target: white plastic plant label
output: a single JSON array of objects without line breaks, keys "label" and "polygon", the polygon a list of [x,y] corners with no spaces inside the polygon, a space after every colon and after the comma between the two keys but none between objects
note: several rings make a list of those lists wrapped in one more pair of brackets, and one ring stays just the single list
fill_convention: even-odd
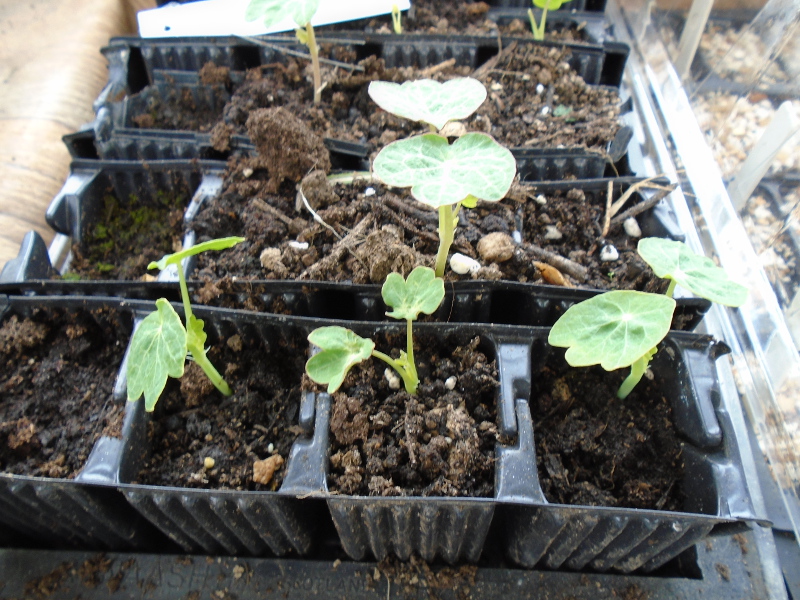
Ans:
[{"label": "white plastic plant label", "polygon": [[[140,36],[144,38],[162,37],[203,36],[228,36],[232,35],[251,36],[294,30],[297,26],[289,16],[269,29],[260,22],[247,22],[244,15],[250,0],[203,0],[184,4],[171,4],[155,9],[139,12],[137,16]],[[390,14],[395,4],[402,12],[410,9],[410,0],[349,0],[343,1],[321,0],[319,7],[311,22],[313,27],[371,17],[383,14]]]}]

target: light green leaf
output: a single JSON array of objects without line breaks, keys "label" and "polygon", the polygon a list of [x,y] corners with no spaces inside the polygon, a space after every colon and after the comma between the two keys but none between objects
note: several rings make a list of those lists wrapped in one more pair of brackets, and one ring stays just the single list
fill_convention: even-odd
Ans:
[{"label": "light green leaf", "polygon": [[570,307],[551,328],[548,340],[552,346],[568,348],[565,357],[570,366],[586,366],[598,364],[609,371],[629,366],[658,344],[668,333],[676,303],[673,299],[664,295],[632,291],[613,291],[598,295]]},{"label": "light green leaf", "polygon": [[179,264],[184,259],[190,256],[196,255],[209,250],[221,250],[229,248],[236,245],[241,242],[245,241],[245,238],[233,236],[206,241],[175,253],[163,256],[159,261],[152,262],[148,265],[148,269],[152,269],[157,268],[162,271],[172,264]]},{"label": "light green leaf", "polygon": [[746,287],[731,280],[725,270],[717,266],[709,258],[695,254],[684,243],[660,238],[642,238],[638,244],[638,252],[651,267],[657,276],[674,280],[678,284],[697,296],[728,306],[741,306],[747,299],[748,291]]},{"label": "light green leaf", "polygon": [[162,298],[156,301],[157,310],[148,315],[134,332],[128,357],[127,378],[127,392],[128,400],[135,401],[144,393],[146,411],[152,411],[166,384],[168,376],[177,378],[183,376],[185,359],[187,353],[186,332],[179,317],[167,300]]},{"label": "light green leaf", "polygon": [[369,96],[385,111],[410,120],[431,124],[441,130],[448,121],[467,118],[485,101],[487,94],[486,88],[480,81],[470,78],[457,78],[442,83],[428,79],[413,81],[407,81],[401,84],[383,81],[372,81],[368,89]]},{"label": "light green leaf", "polygon": [[411,192],[416,199],[434,208],[454,204],[472,196],[485,201],[499,201],[505,196],[516,173],[516,163],[512,154],[488,135],[480,133],[467,133],[450,145],[446,138],[433,134],[417,136],[391,143],[380,151],[373,164],[373,172],[376,177],[388,185],[399,187],[412,187]]},{"label": "light green leaf", "polygon": [[443,279],[435,277],[434,269],[420,266],[413,269],[405,281],[399,273],[390,273],[382,287],[382,296],[385,303],[395,310],[385,313],[392,318],[416,320],[420,312],[431,314],[438,308],[444,297],[445,292]]},{"label": "light green leaf", "polygon": [[320,0],[251,0],[246,9],[245,20],[249,22],[262,19],[266,28],[276,24],[288,16],[292,18],[298,27],[303,27],[310,22],[318,8]]},{"label": "light green leaf", "polygon": [[533,4],[540,9],[544,9],[546,6],[548,10],[557,10],[564,4],[572,0],[533,0]]},{"label": "light green leaf", "polygon": [[374,348],[372,340],[362,338],[350,330],[336,326],[317,328],[308,336],[308,340],[322,350],[310,358],[306,364],[306,372],[313,381],[322,384],[328,384],[327,393],[333,393],[340,387],[351,367],[369,358]]},{"label": "light green leaf", "polygon": [[475,197],[471,195],[470,195],[468,196],[462,200],[462,206],[466,207],[467,208],[476,208],[478,199]]},{"label": "light green leaf", "polygon": [[207,340],[207,335],[204,330],[204,321],[197,319],[194,315],[190,315],[186,329],[187,348],[204,349],[206,338]]}]

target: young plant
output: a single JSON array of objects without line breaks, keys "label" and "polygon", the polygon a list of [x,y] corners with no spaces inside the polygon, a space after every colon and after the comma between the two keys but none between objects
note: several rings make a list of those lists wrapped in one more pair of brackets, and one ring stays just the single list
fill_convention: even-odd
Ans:
[{"label": "young plant", "polygon": [[182,260],[205,251],[227,249],[243,241],[241,237],[229,237],[205,242],[173,254],[164,256],[160,261],[150,263],[148,269],[158,268],[162,271],[172,265],[176,265],[177,269],[186,322],[185,327],[169,302],[163,298],[156,300],[156,310],[145,317],[134,333],[129,351],[127,373],[127,395],[129,401],[136,401],[144,394],[146,411],[152,411],[165,387],[168,375],[177,379],[183,375],[187,353],[200,366],[218,390],[227,396],[231,395],[231,389],[206,356],[204,322],[193,315],[185,277],[181,265]]},{"label": "young plant", "polygon": [[402,19],[401,12],[397,4],[392,5],[391,15],[394,33],[399,35],[403,33],[402,23]]},{"label": "young plant", "polygon": [[320,0],[250,0],[245,13],[245,18],[248,22],[262,19],[265,26],[269,27],[279,22],[288,16],[292,18],[297,26],[295,33],[299,41],[308,47],[310,53],[313,73],[314,97],[314,104],[320,104],[322,88],[319,55],[319,49],[317,45],[314,31],[311,21],[318,8]]},{"label": "young plant", "polygon": [[452,144],[439,132],[449,121],[469,117],[486,99],[486,89],[479,81],[469,78],[459,78],[442,83],[431,80],[412,81],[401,84],[386,82],[372,82],[368,90],[371,97],[381,108],[398,116],[428,124],[432,132],[391,143],[380,151],[373,164],[373,172],[376,178],[391,186],[411,188],[412,196],[417,200],[439,211],[439,246],[435,267],[436,277],[443,277],[449,249],[452,244],[460,206],[474,207],[478,199],[493,202],[501,200],[507,192],[516,173],[516,162],[512,154],[488,135],[481,133],[468,133],[461,136]]},{"label": "young plant", "polygon": [[532,9],[527,10],[534,39],[538,41],[544,40],[547,13],[549,9],[558,10],[561,6],[561,5],[572,0],[532,0],[533,4],[538,8],[542,9],[542,16],[539,24],[536,23],[535,16]]},{"label": "young plant", "polygon": [[405,319],[407,323],[406,350],[399,352],[399,358],[395,359],[375,349],[375,344],[372,340],[363,338],[345,328],[336,326],[317,328],[308,337],[309,341],[321,349],[306,362],[306,372],[314,382],[328,385],[327,392],[332,394],[341,386],[350,368],[372,356],[385,362],[401,376],[406,391],[410,394],[416,394],[419,380],[414,359],[413,346],[412,323],[421,313],[430,314],[436,310],[444,298],[444,281],[434,276],[433,270],[427,267],[416,267],[405,281],[399,273],[389,274],[382,288],[382,296],[385,303],[394,309],[386,315],[398,319]]},{"label": "young plant", "polygon": [[676,304],[672,297],[675,285],[679,284],[697,296],[729,306],[739,306],[746,300],[747,288],[731,280],[725,271],[715,265],[710,259],[694,254],[684,243],[657,238],[645,238],[639,241],[638,252],[658,276],[670,279],[670,285],[665,295],[628,291],[616,291],[604,293],[570,307],[552,327],[548,340],[552,346],[569,348],[564,356],[571,366],[587,366],[599,364],[608,371],[631,366],[631,371],[618,390],[618,398],[625,398],[640,381],[657,350],[657,346],[667,334]]},{"label": "young plant", "polygon": [[682,242],[659,238],[644,238],[639,241],[637,249],[641,257],[647,262],[658,277],[669,279],[670,284],[666,294],[671,297],[678,284],[696,296],[727,306],[736,307],[741,306],[746,300],[749,291],[746,287],[731,280],[726,271],[717,266],[707,257],[695,254]]}]

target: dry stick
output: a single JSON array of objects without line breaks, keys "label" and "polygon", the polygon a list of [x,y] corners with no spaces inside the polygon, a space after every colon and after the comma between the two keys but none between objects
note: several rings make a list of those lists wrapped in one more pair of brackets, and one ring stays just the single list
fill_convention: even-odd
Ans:
[{"label": "dry stick", "polygon": [[388,206],[381,206],[381,216],[385,216],[387,217],[402,227],[407,233],[411,233],[430,242],[438,244],[439,240],[438,235],[430,232],[419,229],[403,218]]},{"label": "dry stick", "polygon": [[427,68],[420,71],[420,77],[425,78],[430,76],[440,71],[448,68],[455,65],[455,58],[452,58]]},{"label": "dry stick", "polygon": [[608,233],[610,225],[613,196],[613,181],[609,180],[607,187],[607,192],[606,207],[603,224],[601,235],[602,237],[606,237]]},{"label": "dry stick", "polygon": [[635,192],[643,188],[665,189],[661,185],[651,184],[651,183],[658,175],[635,183],[629,187],[611,207],[611,211],[610,218],[617,214],[622,207],[632,195]]},{"label": "dry stick", "polygon": [[[278,44],[272,44],[253,37],[237,35],[236,37],[264,47],[272,49],[290,56],[311,60],[310,54],[290,49]],[[339,67],[353,71],[364,71],[364,67],[320,57],[318,61],[322,64],[326,64]],[[357,43],[351,41],[347,43]]]},{"label": "dry stick", "polygon": [[476,79],[481,80],[495,69],[496,65],[502,60],[511,55],[517,47],[517,42],[513,42],[505,48],[500,50],[497,55],[488,60],[482,65],[473,71],[472,77]]},{"label": "dry stick", "polygon": [[523,242],[515,252],[520,251],[531,255],[535,258],[556,268],[563,273],[567,274],[577,281],[582,282],[586,281],[588,274],[587,269],[581,265],[559,255],[532,244]]},{"label": "dry stick", "polygon": [[634,206],[611,220],[611,228],[621,224],[628,218],[635,216],[644,211],[649,209],[657,204],[672,191],[677,187],[677,184],[672,184],[670,188],[662,189],[652,197]]},{"label": "dry stick", "polygon": [[365,218],[354,227],[349,233],[334,244],[330,254],[302,272],[296,279],[301,280],[313,278],[314,274],[327,269],[331,267],[340,261],[345,252],[350,252],[357,259],[363,263],[351,247],[359,243],[361,238],[365,236],[366,232],[372,224],[372,215],[368,214]]},{"label": "dry stick", "polygon": [[438,214],[430,211],[426,211],[418,209],[398,199],[389,197],[384,197],[383,202],[393,208],[421,221],[433,223],[438,225]]},{"label": "dry stick", "polygon": [[258,198],[252,198],[251,203],[254,207],[275,217],[287,225],[292,225],[292,219],[288,217],[279,210],[273,207],[264,201]]}]

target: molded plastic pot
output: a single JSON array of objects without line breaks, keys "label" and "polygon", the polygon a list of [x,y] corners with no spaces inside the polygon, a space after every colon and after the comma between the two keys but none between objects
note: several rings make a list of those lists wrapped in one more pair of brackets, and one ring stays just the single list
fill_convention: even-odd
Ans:
[{"label": "molded plastic pot", "polygon": [[[168,40],[147,40],[119,38],[103,51],[110,62],[109,82],[95,104],[97,115],[94,125],[94,150],[90,144],[88,131],[64,138],[73,156],[134,159],[207,158],[226,158],[233,154],[253,152],[253,147],[242,134],[232,137],[230,150],[222,153],[211,148],[210,134],[150,129],[142,131],[134,128],[133,115],[147,113],[152,103],[166,97],[178,87],[193,98],[196,105],[220,114],[231,93],[222,85],[202,85],[196,74],[207,61],[231,68],[233,80],[242,79],[238,70],[281,61],[286,57],[278,48],[294,48],[292,40],[273,38],[266,47],[251,46],[237,38],[193,38],[191,42]],[[460,64],[476,67],[497,53],[497,40],[470,36],[401,36],[337,32],[337,44],[349,48],[359,59],[372,55],[384,58],[388,67],[410,65],[425,66],[453,58]],[[559,157],[551,158],[552,152],[522,148],[511,151],[520,155],[520,172],[523,180],[559,179],[565,176],[581,178],[598,177],[615,172],[603,153],[568,149],[569,163],[559,162]],[[619,86],[629,48],[609,41],[603,46],[571,45],[570,66],[590,84]],[[367,170],[370,146],[325,139],[334,169]],[[608,154],[616,163],[626,152],[630,134],[624,127]],[[509,38],[506,43],[559,45],[525,39]],[[554,159],[556,166],[545,167]]]},{"label": "molded plastic pot", "polygon": [[[160,195],[174,193],[178,189],[186,190],[187,204],[183,223],[190,221],[200,204],[207,198],[216,195],[221,187],[224,163],[191,161],[159,161],[151,163],[131,162],[104,162],[84,160],[72,162],[71,173],[58,195],[53,200],[46,213],[46,221],[57,232],[70,237],[74,242],[81,243],[102,216],[105,198],[111,193],[119,204],[127,204],[133,207],[143,205],[158,205]],[[194,235],[188,232],[183,239],[183,247],[194,245]],[[176,275],[168,270],[158,275],[161,280],[175,279]],[[165,210],[164,219],[168,216]]]},{"label": "molded plastic pot", "polygon": [[[745,483],[739,445],[729,418],[721,403],[715,360],[729,349],[705,336],[670,332],[650,367],[662,377],[666,387],[663,391],[672,408],[672,422],[683,441],[684,471],[682,485],[685,512],[552,504],[547,501],[535,473],[525,482],[518,482],[519,497],[517,502],[503,506],[507,555],[513,562],[527,568],[540,567],[555,569],[631,572],[637,570],[648,572],[655,570],[710,533],[731,533],[737,530],[733,523],[757,520]],[[558,352],[546,343],[547,331],[534,335],[527,345],[520,345],[519,352],[529,358],[534,381],[549,352]],[[521,422],[536,436],[536,422],[530,423],[529,412]],[[530,388],[518,387],[518,395],[523,395]],[[533,439],[521,434],[521,438],[533,444]],[[501,354],[500,369],[505,370]],[[535,453],[535,446],[531,445],[528,450]]]},{"label": "molded plastic pot", "polygon": [[[101,437],[96,443],[84,466],[75,479],[45,478],[4,473],[0,474],[0,528],[17,544],[61,548],[67,547],[102,550],[143,549],[165,548],[165,540],[130,508],[114,488],[91,486],[94,474],[107,468],[112,455],[121,452],[120,439]],[[129,331],[133,320],[130,312],[121,308],[118,300],[79,298],[10,297],[3,294],[0,298],[0,321],[4,321],[14,314],[23,318],[36,312],[40,321],[42,310],[57,320],[59,314],[83,313],[92,316],[91,310],[102,310],[105,315],[114,314],[121,327]],[[124,386],[121,395],[118,384],[114,389],[113,401],[124,403]],[[69,372],[64,372],[63,378],[69,377]]]},{"label": "molded plastic pot", "polygon": [[[563,12],[583,11],[592,12],[604,12],[606,3],[605,0],[573,0],[569,2],[562,4],[560,8],[555,11],[556,13]],[[487,0],[486,3],[491,7],[518,8],[526,8],[530,7],[530,3],[526,0]]]}]

